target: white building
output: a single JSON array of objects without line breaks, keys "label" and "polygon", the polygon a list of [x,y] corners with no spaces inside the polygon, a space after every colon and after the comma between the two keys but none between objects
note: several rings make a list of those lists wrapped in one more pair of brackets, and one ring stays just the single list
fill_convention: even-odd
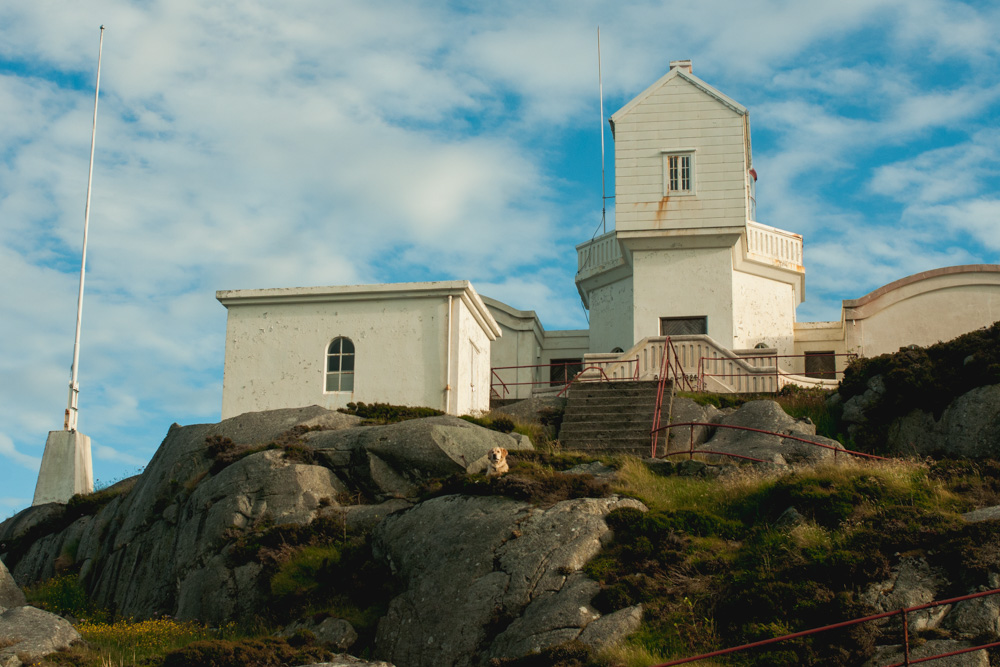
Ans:
[{"label": "white building", "polygon": [[318,405],[334,410],[353,402],[380,402],[437,408],[454,415],[486,411],[489,405],[491,343],[500,335],[500,328],[468,280],[380,285],[221,291],[215,296],[228,309],[222,419],[252,411]]},{"label": "white building", "polygon": [[596,368],[609,377],[651,379],[659,373],[666,335],[678,350],[685,371],[716,391],[773,391],[785,383],[828,383],[846,364],[846,353],[874,356],[910,344],[928,345],[1000,320],[1000,265],[947,267],[907,277],[844,304],[840,322],[796,323],[794,310],[804,299],[803,239],[800,235],[758,222],[748,110],[694,75],[690,61],[673,61],[667,74],[610,117],[615,144],[615,230],[578,245],[577,289],[589,314],[589,330],[545,331],[537,315],[476,294],[469,282],[456,282],[218,292],[218,298],[229,310],[222,417],[249,411],[316,404],[336,408],[354,401],[425,405],[458,414],[487,410],[491,391],[501,398],[522,398],[564,383],[582,368]]}]

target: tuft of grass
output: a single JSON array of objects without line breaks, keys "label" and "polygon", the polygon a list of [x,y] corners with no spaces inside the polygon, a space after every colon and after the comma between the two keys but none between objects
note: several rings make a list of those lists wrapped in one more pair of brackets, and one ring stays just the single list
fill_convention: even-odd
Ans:
[{"label": "tuft of grass", "polygon": [[91,603],[86,591],[75,574],[63,574],[27,587],[24,591],[27,602],[31,605],[58,615],[71,616],[77,618],[102,618],[104,614]]},{"label": "tuft of grass", "polygon": [[444,415],[442,411],[427,407],[418,407],[404,406],[380,403],[367,404],[363,402],[353,403],[347,403],[346,408],[339,408],[338,412],[359,416],[363,418],[367,424],[388,424],[413,419]]}]

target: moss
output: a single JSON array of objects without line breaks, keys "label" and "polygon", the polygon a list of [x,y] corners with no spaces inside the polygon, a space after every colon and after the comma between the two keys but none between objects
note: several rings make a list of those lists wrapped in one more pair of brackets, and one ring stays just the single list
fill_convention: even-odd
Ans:
[{"label": "moss", "polygon": [[362,402],[348,403],[346,407],[337,410],[342,413],[360,416],[370,424],[386,424],[413,419],[444,415],[442,411],[426,407],[417,407],[403,406],[380,403],[367,404]]}]

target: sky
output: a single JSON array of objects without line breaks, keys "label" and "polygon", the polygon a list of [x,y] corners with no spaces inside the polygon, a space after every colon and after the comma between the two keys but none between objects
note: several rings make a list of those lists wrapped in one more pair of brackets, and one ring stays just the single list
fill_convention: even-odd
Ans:
[{"label": "sky", "polygon": [[[457,279],[470,279],[480,293],[537,313],[547,329],[586,328],[586,317],[574,285],[576,246],[602,227],[601,136],[605,137],[607,194],[613,195],[613,142],[605,119],[668,71],[670,60],[692,59],[695,74],[750,110],[759,221],[804,235],[807,298],[796,314],[799,321],[838,320],[841,303],[915,272],[948,265],[1000,262],[1000,4],[951,0],[842,0],[836,4],[787,0],[448,2],[381,0],[218,1],[173,0],[0,3],[0,278],[7,287],[0,291],[0,520],[30,505],[47,431],[62,429],[72,359],[99,36],[105,26],[81,344],[79,429],[92,438],[95,476],[101,486],[133,474],[147,464],[171,424],[216,422],[220,416],[226,309],[215,300],[215,290]],[[602,117],[598,82],[597,27],[601,34]],[[613,229],[613,200],[603,224]]]}]

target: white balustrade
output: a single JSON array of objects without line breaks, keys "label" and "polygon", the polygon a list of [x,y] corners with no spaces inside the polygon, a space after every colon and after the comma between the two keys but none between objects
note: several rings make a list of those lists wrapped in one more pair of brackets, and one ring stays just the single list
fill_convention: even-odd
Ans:
[{"label": "white balustrade", "polygon": [[748,220],[746,230],[747,255],[752,259],[777,263],[787,268],[802,270],[803,258],[803,244],[801,235],[796,234]]}]

